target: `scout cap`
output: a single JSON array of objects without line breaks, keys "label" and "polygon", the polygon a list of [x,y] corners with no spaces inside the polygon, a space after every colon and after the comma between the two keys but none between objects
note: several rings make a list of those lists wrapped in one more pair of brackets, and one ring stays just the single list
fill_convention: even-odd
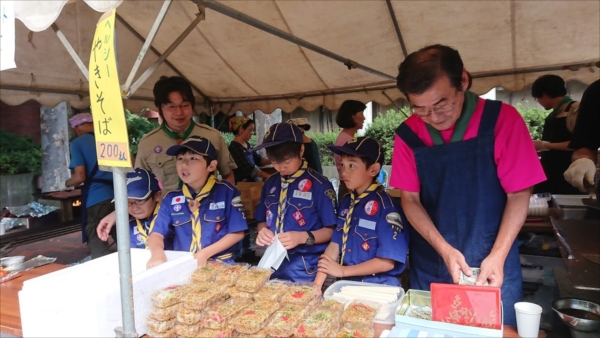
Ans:
[{"label": "scout cap", "polygon": [[127,195],[129,199],[143,200],[149,197],[153,191],[160,191],[159,185],[155,175],[147,170],[140,168],[136,168],[133,172],[129,172],[126,174],[127,190]]},{"label": "scout cap", "polygon": [[271,147],[287,142],[303,143],[303,134],[299,127],[293,124],[287,123],[278,123],[271,126],[267,131],[265,135],[261,144],[251,150],[256,151],[265,148]]},{"label": "scout cap", "polygon": [[341,146],[327,146],[334,154],[341,155],[347,155],[370,158],[376,163],[384,164],[384,151],[379,142],[372,138],[368,137],[356,137],[351,139]]},{"label": "scout cap", "polygon": [[93,121],[92,114],[90,113],[80,113],[75,115],[69,119],[70,125],[71,123],[72,128],[74,128],[84,123],[92,123]]},{"label": "scout cap", "polygon": [[295,119],[290,119],[286,122],[294,124],[300,128],[306,131],[310,130],[311,126],[310,123],[307,118],[293,118]]},{"label": "scout cap", "polygon": [[219,157],[215,148],[208,139],[198,136],[191,136],[181,143],[182,144],[172,146],[166,150],[166,154],[172,156],[176,156],[179,151],[184,148],[189,150],[195,153],[203,156],[207,156],[211,161],[215,160]]}]

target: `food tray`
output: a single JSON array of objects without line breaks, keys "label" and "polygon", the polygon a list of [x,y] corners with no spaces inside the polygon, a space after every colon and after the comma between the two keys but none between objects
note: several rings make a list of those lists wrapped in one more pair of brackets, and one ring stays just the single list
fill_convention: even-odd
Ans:
[{"label": "food tray", "polygon": [[327,300],[336,300],[345,304],[347,304],[356,299],[368,301],[373,301],[366,297],[362,297],[359,295],[355,297],[346,297],[341,295],[340,293],[344,287],[354,287],[358,286],[367,288],[373,288],[373,290],[387,289],[399,292],[398,296],[394,302],[388,303],[382,303],[379,311],[374,320],[375,323],[386,324],[393,324],[395,319],[395,312],[400,302],[400,300],[404,295],[404,289],[397,287],[371,283],[350,281],[343,280],[334,283],[324,292],[323,297]]},{"label": "food tray", "polygon": [[214,278],[214,283],[230,286],[234,285],[238,277],[246,270],[251,266],[246,263],[240,263],[238,264],[223,264],[221,268],[218,271]]},{"label": "food tray", "polygon": [[288,290],[282,295],[280,302],[283,303],[306,304],[310,302],[315,298],[317,291],[316,286],[312,283],[303,283],[299,284],[290,286]]},{"label": "food tray", "polygon": [[248,299],[242,299],[238,298],[236,299],[231,299],[227,300],[222,303],[211,306],[205,313],[202,323],[205,328],[214,329],[224,329],[228,321],[232,316],[240,311],[252,303],[252,301]]},{"label": "food tray", "polygon": [[208,282],[212,281],[221,268],[222,263],[215,261],[209,261],[206,265],[200,267],[191,274],[190,280],[194,283],[199,283]]},{"label": "food tray", "polygon": [[229,338],[233,337],[234,333],[233,329],[226,329],[219,330],[209,329],[204,329],[200,330],[200,331],[196,337],[202,337]]},{"label": "food tray", "polygon": [[190,292],[183,297],[182,300],[183,306],[189,309],[198,310],[202,310],[211,305],[218,299],[222,296],[222,289],[217,286],[209,287],[195,288]]},{"label": "food tray", "polygon": [[173,328],[169,330],[161,333],[150,330],[147,332],[147,336],[148,336],[151,338],[178,338],[174,328]]},{"label": "food tray", "polygon": [[164,333],[169,331],[174,328],[175,324],[176,326],[176,322],[174,319],[166,321],[158,321],[151,318],[148,318],[146,322],[147,324],[148,330],[160,333]]},{"label": "food tray", "polygon": [[199,310],[189,309],[183,306],[180,306],[177,313],[176,318],[179,323],[188,324],[195,324],[199,322],[203,317],[203,312]]},{"label": "food tray", "polygon": [[239,298],[252,300],[254,297],[255,296],[251,293],[241,291],[236,288],[238,287],[232,286],[234,287],[229,287],[227,290],[227,292],[230,298]]},{"label": "food tray", "polygon": [[431,295],[429,291],[415,290],[410,289],[403,297],[400,302],[396,311],[395,318],[396,326],[398,327],[414,329],[419,331],[440,333],[458,337],[465,336],[488,337],[503,337],[503,327],[499,330],[466,326],[416,318],[410,316],[411,312],[417,310],[425,310],[431,307]]},{"label": "food tray", "polygon": [[163,308],[172,306],[175,304],[179,303],[181,298],[188,289],[188,288],[181,285],[173,285],[157,291],[152,294],[151,298],[153,303],[155,307]]},{"label": "food tray", "polygon": [[280,280],[271,280],[264,285],[258,292],[253,294],[253,299],[257,301],[264,300],[279,301],[281,297],[288,289],[291,284],[289,282]]},{"label": "food tray", "polygon": [[178,303],[171,306],[162,308],[157,307],[153,307],[149,313],[149,317],[158,321],[164,321],[175,318],[180,307],[180,303]]},{"label": "food tray", "polygon": [[372,325],[374,319],[379,311],[380,304],[368,302],[360,300],[355,300],[348,304],[341,318],[341,322],[348,324],[352,324],[365,326]]},{"label": "food tray", "polygon": [[371,324],[367,326],[361,325],[354,325],[344,324],[339,330],[335,338],[355,338],[374,337],[374,331]]},{"label": "food tray", "polygon": [[303,318],[303,308],[299,311],[293,311],[293,308],[288,308],[275,312],[267,326],[266,325],[265,331],[269,336],[274,337],[288,337],[292,335],[300,323]]},{"label": "food tray", "polygon": [[339,314],[333,312],[329,310],[320,309],[308,316],[304,322],[299,325],[295,333],[295,337],[322,337],[328,334],[332,329],[333,325],[337,322],[339,318]]},{"label": "food tray", "polygon": [[271,269],[262,269],[253,267],[248,270],[244,271],[239,277],[236,283],[237,290],[245,292],[252,293],[257,292],[269,279],[272,273]]},{"label": "food tray", "polygon": [[175,331],[179,338],[180,337],[196,337],[202,326],[201,324],[190,324],[192,325],[179,323],[175,326]]}]

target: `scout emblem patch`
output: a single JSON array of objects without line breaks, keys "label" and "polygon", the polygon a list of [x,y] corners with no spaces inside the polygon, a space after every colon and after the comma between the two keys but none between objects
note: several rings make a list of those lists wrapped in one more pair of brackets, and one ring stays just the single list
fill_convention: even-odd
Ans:
[{"label": "scout emblem patch", "polygon": [[243,208],[243,206],[242,201],[240,196],[237,196],[233,198],[231,202],[232,206],[238,208]]},{"label": "scout emblem patch", "polygon": [[161,146],[157,146],[154,148],[154,152],[156,153],[160,153],[162,152],[162,148]]},{"label": "scout emblem patch", "polygon": [[305,192],[309,191],[312,187],[312,181],[308,179],[304,179],[299,182],[298,187],[301,190],[299,191]]},{"label": "scout emblem patch", "polygon": [[185,197],[183,196],[174,196],[172,200],[171,205],[180,204],[178,203],[183,203],[185,201]]},{"label": "scout emblem patch", "polygon": [[303,214],[299,210],[293,213],[293,215],[294,219],[296,220],[300,227],[301,227],[307,224],[306,223],[304,219]]},{"label": "scout emblem patch", "polygon": [[269,210],[267,210],[266,215],[266,222],[268,227],[270,227],[272,223],[273,219],[273,213]]},{"label": "scout emblem patch", "polygon": [[370,216],[374,216],[378,211],[378,203],[376,200],[372,200],[372,201],[367,202],[364,208],[365,213]]},{"label": "scout emblem patch", "polygon": [[370,245],[367,242],[366,240],[361,246],[362,247],[364,251],[368,251],[370,249]]},{"label": "scout emblem patch", "polygon": [[269,192],[269,194],[274,194],[274,193],[276,189],[275,185],[274,187],[271,188]]},{"label": "scout emblem patch", "polygon": [[177,204],[173,206],[173,210],[176,212],[179,212],[182,208],[181,204]]},{"label": "scout emblem patch", "polygon": [[215,227],[215,232],[219,232],[219,231],[221,228],[221,224],[219,223],[217,223]]},{"label": "scout emblem patch", "polygon": [[386,221],[391,225],[394,227],[397,227],[401,232],[403,229],[403,225],[402,223],[400,214],[396,212],[393,212],[386,215]]},{"label": "scout emblem patch", "polygon": [[344,215],[345,217],[349,209],[347,208],[345,209],[344,209],[340,212],[340,216],[344,217]]}]

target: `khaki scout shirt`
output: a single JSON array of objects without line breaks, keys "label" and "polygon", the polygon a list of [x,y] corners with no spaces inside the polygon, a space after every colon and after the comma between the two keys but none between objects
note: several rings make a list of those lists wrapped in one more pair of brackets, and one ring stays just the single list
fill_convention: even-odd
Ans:
[{"label": "khaki scout shirt", "polygon": [[[176,140],[171,139],[160,127],[143,136],[139,144],[135,164],[135,168],[142,168],[150,171],[154,173],[163,186],[163,191],[170,191],[179,189],[178,185],[179,179],[176,170],[176,157],[165,155],[168,148],[177,144]],[[232,160],[224,139],[220,133],[215,129],[205,125],[192,122],[196,124],[190,135],[200,136],[208,139],[216,149],[218,153],[218,170],[222,176],[228,175],[232,169],[238,168]]]}]

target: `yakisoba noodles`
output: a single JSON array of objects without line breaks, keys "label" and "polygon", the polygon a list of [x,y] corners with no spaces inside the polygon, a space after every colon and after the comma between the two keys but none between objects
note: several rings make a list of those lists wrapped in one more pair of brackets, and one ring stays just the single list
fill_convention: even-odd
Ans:
[{"label": "yakisoba noodles", "polygon": [[344,310],[344,304],[339,302],[335,300],[325,300],[318,306],[322,309],[324,309],[332,311],[332,312],[342,314]]},{"label": "yakisoba noodles", "polygon": [[175,328],[171,328],[171,329],[164,332],[156,332],[149,329],[147,333],[147,337],[148,336],[151,338],[179,338],[174,329]]},{"label": "yakisoba noodles", "polygon": [[202,326],[201,324],[186,324],[178,323],[175,327],[175,331],[179,337],[196,337]]},{"label": "yakisoba noodles", "polygon": [[162,333],[170,331],[174,326],[175,326],[176,322],[174,319],[165,321],[159,321],[149,318],[148,318],[146,322],[148,329],[155,332]]},{"label": "yakisoba noodles", "polygon": [[258,292],[253,294],[254,300],[264,300],[279,301],[282,295],[287,291],[289,287],[289,283],[282,282],[276,281],[270,281],[261,288]]},{"label": "yakisoba noodles", "polygon": [[221,268],[222,267],[222,263],[214,261],[210,261],[205,265],[196,269],[193,273],[191,277],[191,281],[195,283],[202,283],[212,281]]},{"label": "yakisoba noodles", "polygon": [[199,322],[203,317],[203,312],[200,310],[188,309],[183,306],[180,306],[178,311],[177,314],[176,318],[179,323],[188,324],[195,324]]},{"label": "yakisoba noodles", "polygon": [[270,269],[251,268],[251,269],[245,271],[241,274],[236,282],[236,286],[237,290],[245,292],[253,293],[258,291],[269,279],[272,272]]},{"label": "yakisoba noodles", "polygon": [[372,328],[372,326],[356,325],[345,324],[339,331],[336,336],[336,338],[359,338],[374,337],[374,331]]},{"label": "yakisoba noodles", "polygon": [[288,337],[292,335],[299,324],[303,318],[303,310],[301,307],[299,311],[293,311],[296,309],[290,308],[286,309],[275,312],[265,329],[267,334],[272,337]]},{"label": "yakisoba noodles", "polygon": [[359,301],[352,301],[348,306],[344,312],[341,319],[343,323],[357,324],[366,326],[371,325],[378,312],[378,308],[376,306],[372,305]]},{"label": "yakisoba noodles", "polygon": [[189,309],[201,310],[207,307],[213,303],[221,296],[222,292],[221,288],[215,287],[203,287],[201,288],[197,288],[187,294],[182,300],[183,306]]},{"label": "yakisoba noodles", "polygon": [[167,307],[162,307],[164,308],[157,307],[153,307],[148,315],[149,317],[158,321],[164,321],[175,318],[177,314],[178,309],[180,308],[180,304],[178,303]]},{"label": "yakisoba noodles", "polygon": [[220,329],[225,328],[228,321],[232,316],[240,311],[252,303],[252,301],[248,299],[229,299],[222,303],[213,305],[206,310],[204,317],[202,320],[203,327],[213,329]]},{"label": "yakisoba noodles", "polygon": [[271,315],[274,312],[279,308],[279,304],[275,302],[264,301],[262,302],[256,302],[245,308],[231,320],[231,327],[235,329],[238,332],[248,334],[252,334],[257,332],[264,326]]},{"label": "yakisoba noodles", "polygon": [[197,337],[201,337],[222,338],[229,338],[233,337],[234,332],[233,329],[228,328],[228,329],[217,330],[211,329],[203,329],[198,333]]},{"label": "yakisoba noodles", "polygon": [[235,283],[238,278],[243,272],[249,268],[249,264],[223,264],[223,265],[215,276],[213,282],[222,285],[229,285],[227,286],[235,285]]},{"label": "yakisoba noodles", "polygon": [[239,338],[261,338],[268,337],[268,335],[264,329],[263,330],[259,330],[259,331],[254,333],[248,334],[237,332],[235,333],[237,333],[236,337]]},{"label": "yakisoba noodles", "polygon": [[295,333],[295,336],[300,337],[322,337],[326,335],[331,329],[333,324],[339,317],[331,311],[327,310],[318,310],[313,313],[302,323],[298,327]]},{"label": "yakisoba noodles", "polygon": [[177,303],[179,303],[181,298],[188,289],[187,287],[180,285],[173,285],[154,292],[151,297],[152,302],[154,306],[162,308],[171,306]]},{"label": "yakisoba noodles", "polygon": [[252,300],[253,298],[253,294],[251,293],[245,292],[238,290],[236,286],[232,286],[232,287],[227,288],[227,292],[230,298],[239,298]]},{"label": "yakisoba noodles", "polygon": [[316,291],[317,291],[315,286],[310,284],[304,285],[295,285],[290,287],[282,297],[281,300],[282,303],[290,303],[307,304],[316,297]]}]

